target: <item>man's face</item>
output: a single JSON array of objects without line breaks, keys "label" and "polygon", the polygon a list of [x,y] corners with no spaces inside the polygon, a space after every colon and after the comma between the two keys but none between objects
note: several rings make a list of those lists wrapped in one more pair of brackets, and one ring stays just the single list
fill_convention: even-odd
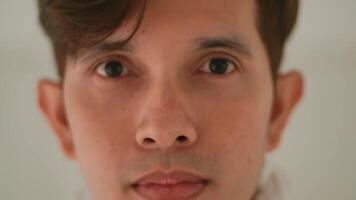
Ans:
[{"label": "man's face", "polygon": [[[65,152],[70,157],[78,161],[93,198],[98,200],[131,199],[144,199],[135,190],[148,191],[148,195],[162,195],[154,199],[180,199],[192,189],[200,193],[193,199],[230,199],[249,200],[255,192],[266,152],[272,149],[279,139],[281,130],[285,122],[275,125],[273,116],[286,112],[285,120],[291,107],[280,112],[274,110],[273,86],[267,54],[256,28],[256,6],[253,0],[198,0],[190,1],[157,0],[148,2],[143,22],[134,36],[128,43],[130,47],[108,51],[105,47],[113,45],[102,45],[96,49],[84,49],[76,59],[68,59],[63,87],[51,87],[60,91],[54,100],[43,100],[42,105],[47,101],[56,102],[51,104],[58,116],[62,114],[65,119],[50,119]],[[135,189],[131,186],[142,176],[155,171],[168,172],[181,170],[201,175],[208,179],[208,184],[186,184],[181,187],[176,185],[170,193],[177,195],[168,197],[163,194],[168,185],[141,186]],[[124,39],[132,30],[129,22],[104,41],[105,44]]]}]

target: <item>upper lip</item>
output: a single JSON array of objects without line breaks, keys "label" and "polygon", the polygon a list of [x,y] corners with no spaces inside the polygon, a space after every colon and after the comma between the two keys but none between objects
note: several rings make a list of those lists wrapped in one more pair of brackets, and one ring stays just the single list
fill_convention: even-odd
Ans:
[{"label": "upper lip", "polygon": [[208,182],[208,178],[202,175],[195,173],[187,171],[179,170],[175,170],[177,171],[166,172],[168,171],[155,171],[146,175],[143,176],[133,183],[132,186],[140,186],[150,184],[173,185],[176,184],[183,182],[204,182],[204,183]]}]

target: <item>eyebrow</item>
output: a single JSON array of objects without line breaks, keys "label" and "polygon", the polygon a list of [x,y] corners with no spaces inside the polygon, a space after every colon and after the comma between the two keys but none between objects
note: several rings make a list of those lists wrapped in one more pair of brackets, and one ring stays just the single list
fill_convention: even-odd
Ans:
[{"label": "eyebrow", "polygon": [[133,53],[135,49],[134,48],[129,42],[124,42],[121,40],[117,41],[112,41],[114,42],[108,41],[104,41],[88,48],[87,48],[83,58],[81,59],[84,61],[88,59],[94,55],[98,53],[107,53],[117,51]]},{"label": "eyebrow", "polygon": [[94,52],[108,52],[117,51],[130,52],[134,52],[134,47],[128,42],[124,42],[120,40],[119,41],[109,42],[103,42],[98,44],[91,48]]},{"label": "eyebrow", "polygon": [[194,39],[193,40],[197,47],[195,50],[201,50],[215,48],[225,48],[234,50],[242,54],[249,56],[253,56],[251,49],[248,45],[246,45],[248,44],[238,37],[234,36],[219,36],[210,38],[202,37],[198,37]]},{"label": "eyebrow", "polygon": [[[197,37],[192,39],[193,46],[195,51],[210,49],[215,48],[225,48],[234,50],[241,54],[246,55],[252,57],[253,55],[251,50],[247,43],[242,40],[238,37],[234,36],[218,36],[214,37]],[[135,49],[130,42],[124,42],[120,40],[120,41],[109,42],[107,41],[98,44],[88,49],[88,54],[82,59],[85,60],[90,57],[94,54],[99,53],[106,53],[116,51],[131,53],[135,53]]]}]

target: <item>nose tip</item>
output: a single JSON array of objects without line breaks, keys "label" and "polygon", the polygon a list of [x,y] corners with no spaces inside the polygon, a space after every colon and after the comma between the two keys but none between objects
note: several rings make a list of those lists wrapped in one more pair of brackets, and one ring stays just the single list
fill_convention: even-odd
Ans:
[{"label": "nose tip", "polygon": [[186,133],[178,132],[172,132],[168,133],[167,131],[166,133],[152,132],[150,133],[148,132],[142,134],[138,134],[136,138],[137,139],[137,143],[143,148],[148,149],[153,149],[155,148],[164,149],[176,147],[186,147],[192,145],[196,140],[196,136],[194,133],[184,132]]},{"label": "nose tip", "polygon": [[185,93],[176,87],[172,87],[172,84],[158,82],[147,91],[146,97],[140,108],[137,114],[138,117],[136,135],[136,142],[143,148],[149,149],[156,148],[162,149],[187,146],[193,145],[197,141],[197,136],[193,121],[193,116],[184,97]]}]

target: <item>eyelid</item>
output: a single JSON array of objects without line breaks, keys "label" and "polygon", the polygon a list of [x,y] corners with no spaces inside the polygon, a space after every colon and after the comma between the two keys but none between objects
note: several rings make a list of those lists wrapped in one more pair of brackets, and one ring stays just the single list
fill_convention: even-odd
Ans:
[{"label": "eyelid", "polygon": [[[102,64],[106,62],[113,61],[118,61],[122,63],[124,67],[125,67],[131,72],[138,75],[142,74],[142,71],[136,67],[126,55],[110,54],[112,55],[103,56],[95,61],[90,65],[89,69],[89,73],[95,73],[97,68]],[[208,53],[204,55],[203,56],[202,60],[204,60],[203,66],[199,65],[198,70],[202,67],[204,66],[205,63],[215,58],[220,58],[225,59],[231,63],[235,66],[237,70],[242,71],[243,71],[243,66],[241,60],[234,55],[231,55],[231,53],[222,50],[220,51],[213,51]],[[190,72],[196,71],[198,67],[192,67]],[[192,65],[195,62],[193,61]]]},{"label": "eyelid", "polygon": [[97,71],[98,67],[105,63],[112,61],[116,61],[121,63],[123,66],[123,67],[127,69],[128,73],[128,74],[120,76],[122,77],[122,78],[128,75],[138,73],[138,71],[132,64],[129,59],[124,57],[125,56],[118,55],[114,54],[116,55],[111,55],[105,56],[101,58],[94,62],[89,68],[91,73],[97,73]]},{"label": "eyelid", "polygon": [[[204,61],[203,64],[200,64],[198,70],[202,68],[206,63],[212,61],[210,60],[216,59],[218,58],[223,59],[233,64],[236,69],[236,70],[241,71],[243,70],[242,66],[242,62],[237,58],[229,53],[218,51],[214,52],[212,52],[204,56],[202,60]],[[232,73],[231,71],[230,73]],[[221,74],[220,76],[222,76]]]},{"label": "eyelid", "polygon": [[[226,73],[227,74],[217,75],[220,76],[227,75],[234,72],[235,71],[239,69],[234,62],[229,59],[222,57],[215,57],[211,59],[204,63],[202,67],[199,68],[199,71],[204,72],[211,74],[215,76],[217,74],[214,74],[207,72],[203,70],[200,69],[204,69],[207,65],[208,68],[210,63],[213,59],[220,59],[224,60],[229,63],[228,64],[232,65],[233,69],[229,71],[229,68]],[[209,69],[208,70],[209,72]]]},{"label": "eyelid", "polygon": [[[104,77],[109,77],[105,75],[105,71],[103,72],[104,74],[102,74],[100,69],[102,68],[100,67],[105,67],[106,64],[110,62],[114,61],[116,60],[107,60],[109,61],[105,61],[95,67],[96,70],[95,71],[100,75]],[[119,76],[121,77],[125,76],[130,73],[129,72],[129,71],[126,66],[122,64],[122,65],[124,69],[122,72],[123,73]]]},{"label": "eyelid", "polygon": [[91,70],[95,71],[98,67],[104,63],[106,63],[112,61],[120,61],[118,62],[123,63],[120,57],[119,59],[118,56],[112,56],[108,55],[110,56],[105,56],[101,58],[97,59],[95,60],[97,61],[94,61],[90,68],[91,68]]}]

